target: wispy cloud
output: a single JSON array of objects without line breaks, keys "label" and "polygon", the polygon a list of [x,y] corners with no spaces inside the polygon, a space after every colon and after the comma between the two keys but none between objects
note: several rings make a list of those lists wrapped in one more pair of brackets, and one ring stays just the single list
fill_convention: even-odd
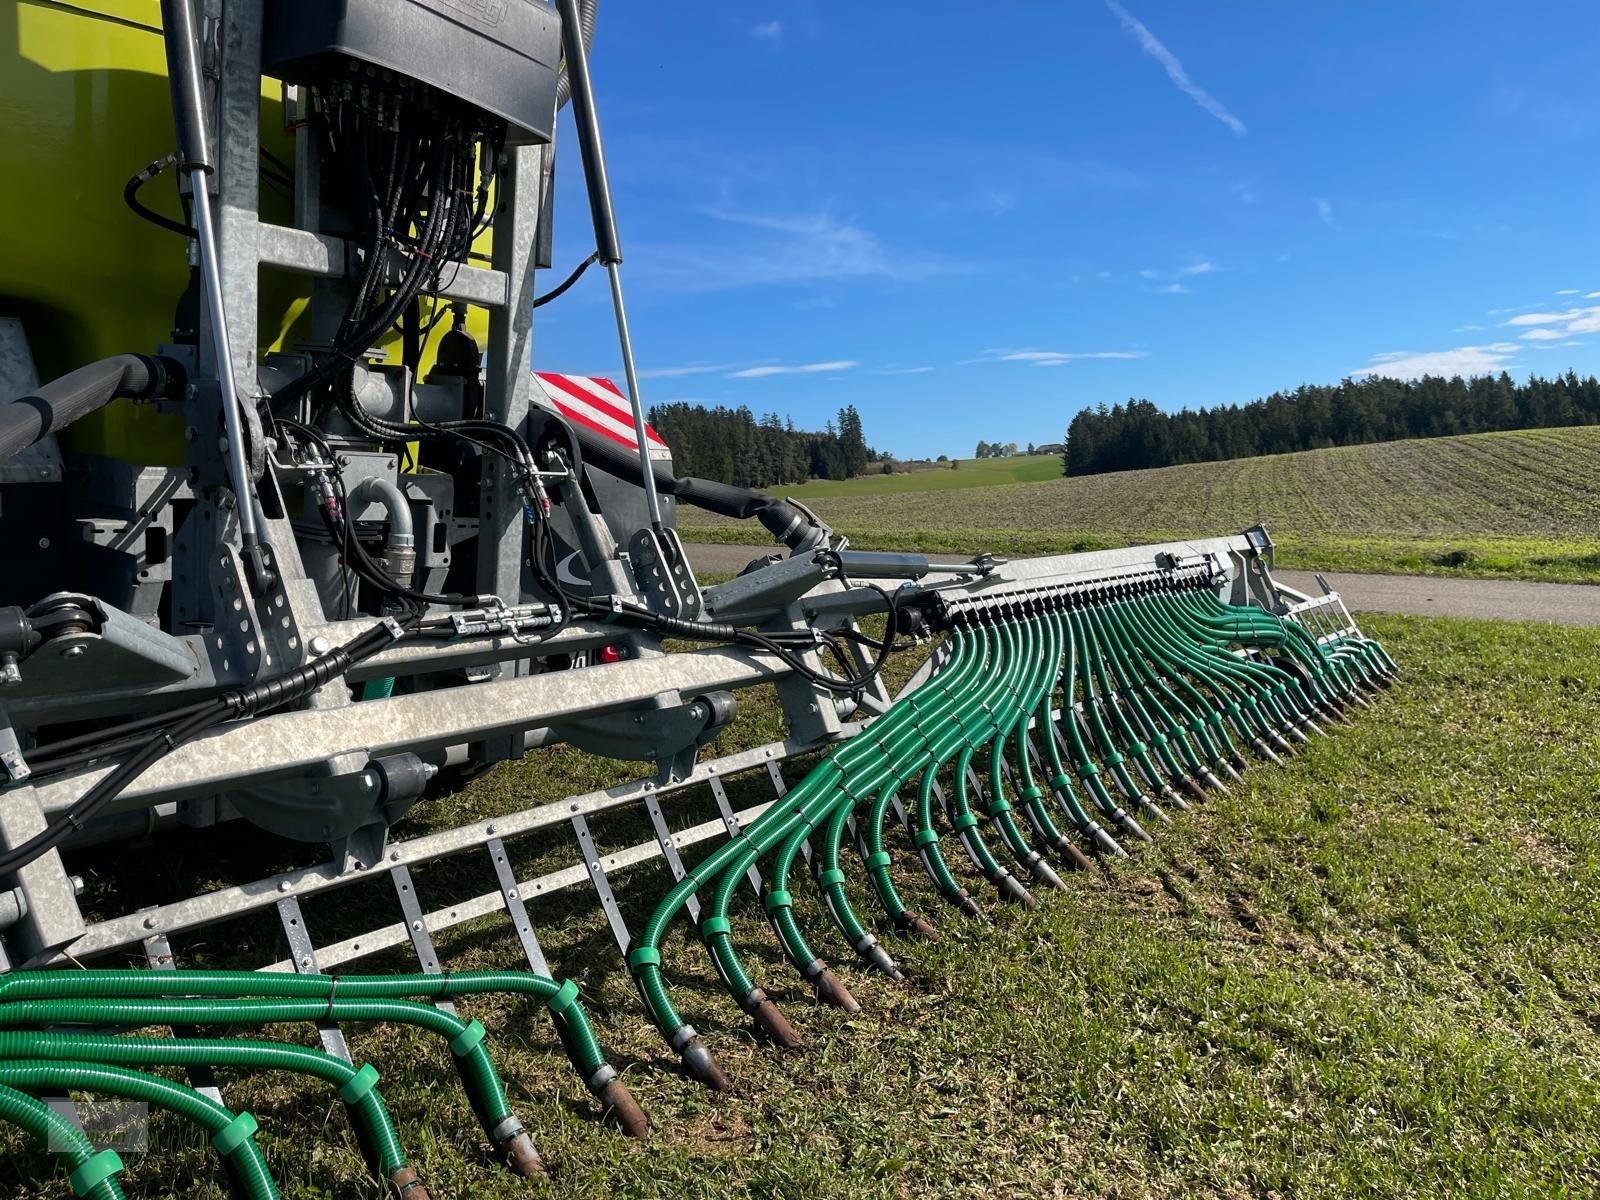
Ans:
[{"label": "wispy cloud", "polygon": [[697,375],[717,373],[728,370],[732,364],[695,363],[681,366],[648,368],[637,371],[640,378],[678,378]]},{"label": "wispy cloud", "polygon": [[1600,298],[1600,291],[1593,291],[1584,294],[1583,298],[1588,299],[1595,299]]},{"label": "wispy cloud", "polygon": [[1157,287],[1153,290],[1158,294],[1166,294],[1170,295],[1183,294],[1191,294],[1191,289],[1181,282],[1170,282]]},{"label": "wispy cloud", "polygon": [[855,223],[824,213],[772,214],[721,208],[699,208],[692,211],[703,218],[744,231],[739,235],[720,228],[704,239],[652,245],[637,252],[637,274],[666,290],[702,292],[752,286],[811,284],[845,280],[881,279],[895,281],[917,280],[956,269],[951,260],[909,248],[886,246],[873,232]]},{"label": "wispy cloud", "polygon": [[1253,205],[1259,202],[1259,196],[1252,181],[1245,180],[1237,182],[1230,187],[1229,192],[1243,205]]},{"label": "wispy cloud", "polygon": [[1413,379],[1424,375],[1445,376],[1484,374],[1497,372],[1512,364],[1513,357],[1525,347],[1513,342],[1497,342],[1486,345],[1458,347],[1454,349],[1421,353],[1398,351],[1374,355],[1369,365],[1351,372],[1352,376],[1377,376],[1404,379]]},{"label": "wispy cloud", "polygon": [[783,27],[781,21],[776,19],[756,24],[750,31],[750,36],[757,41],[763,41],[775,46],[781,44],[783,36]]},{"label": "wispy cloud", "polygon": [[1311,197],[1314,208],[1320,220],[1331,228],[1339,228],[1332,205],[1326,198],[1319,196]]},{"label": "wispy cloud", "polygon": [[857,360],[832,360],[821,362],[792,365],[771,364],[751,367],[729,373],[727,379],[754,379],[785,375],[843,372],[860,366]]},{"label": "wispy cloud", "polygon": [[1148,268],[1140,271],[1141,277],[1150,280],[1169,278],[1186,278],[1214,273],[1220,268],[1211,260],[1198,260],[1190,264],[1173,270],[1163,270]]},{"label": "wispy cloud", "polygon": [[1559,296],[1574,296],[1579,294],[1581,289],[1575,288],[1570,288],[1557,290],[1555,294]]},{"label": "wispy cloud", "polygon": [[888,376],[921,374],[935,372],[934,366],[916,366],[914,367],[893,367],[874,369],[869,373]]},{"label": "wispy cloud", "polygon": [[1549,341],[1573,336],[1600,332],[1600,305],[1571,308],[1560,312],[1540,311],[1526,312],[1512,317],[1503,324],[1507,327],[1529,329],[1520,335],[1525,340],[1540,340]]},{"label": "wispy cloud", "polygon": [[1023,363],[1038,367],[1054,367],[1085,360],[1122,360],[1145,358],[1144,351],[1118,351],[1066,352],[1050,350],[997,348],[983,351],[980,358],[966,361],[970,363],[979,362],[993,363],[998,362]]},{"label": "wispy cloud", "polygon": [[1245,124],[1225,107],[1222,103],[1192,81],[1182,63],[1150,30],[1115,0],[1106,0],[1108,9],[1117,16],[1123,27],[1138,43],[1143,52],[1161,65],[1172,82],[1204,110],[1228,127],[1237,135],[1243,136],[1248,132]]}]

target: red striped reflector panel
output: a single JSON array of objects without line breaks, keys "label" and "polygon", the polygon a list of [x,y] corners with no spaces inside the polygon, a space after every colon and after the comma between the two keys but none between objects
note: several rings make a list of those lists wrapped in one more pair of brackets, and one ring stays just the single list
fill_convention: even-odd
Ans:
[{"label": "red striped reflector panel", "polygon": [[[617,386],[608,378],[540,372],[534,372],[536,386],[533,399],[568,419],[636,454],[638,450],[629,402]],[[651,459],[670,459],[670,450],[657,433],[647,426],[647,437]]]}]

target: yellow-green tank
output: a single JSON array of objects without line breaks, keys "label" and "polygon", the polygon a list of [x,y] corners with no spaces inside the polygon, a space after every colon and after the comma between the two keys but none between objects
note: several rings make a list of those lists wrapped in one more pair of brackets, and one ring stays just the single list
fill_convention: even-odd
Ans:
[{"label": "yellow-green tank", "polygon": [[[122,352],[147,352],[170,338],[174,307],[189,278],[183,238],[138,218],[122,201],[123,186],[135,172],[174,148],[159,0],[13,0],[0,22],[0,223],[6,251],[0,255],[0,316],[21,317],[41,378],[50,378],[94,359]],[[69,433],[73,449],[142,464],[177,465],[184,461],[181,421],[124,400],[76,424]],[[264,351],[282,345],[310,290],[304,281],[264,277],[258,324],[259,348]],[[262,143],[290,160],[293,146],[284,129],[280,84],[262,80]],[[156,210],[179,217],[174,186],[165,175],[145,187],[140,199]],[[285,222],[289,206],[262,188],[263,218]],[[481,314],[473,313],[472,328],[482,336]]]}]

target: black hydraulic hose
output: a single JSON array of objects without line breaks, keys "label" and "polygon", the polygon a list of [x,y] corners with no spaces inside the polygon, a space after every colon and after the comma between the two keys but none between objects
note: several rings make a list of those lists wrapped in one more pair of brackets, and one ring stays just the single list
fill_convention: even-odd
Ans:
[{"label": "black hydraulic hose", "polygon": [[118,398],[147,399],[181,396],[187,378],[181,365],[172,359],[134,354],[121,354],[90,363],[39,387],[34,393],[20,397],[0,407],[0,465],[49,434],[63,428]]},{"label": "black hydraulic hose", "polygon": [[[598,261],[598,251],[581,261],[573,271],[560,283],[549,291],[537,297],[531,305],[535,309],[542,307],[561,297],[577,283],[591,265]],[[562,82],[565,83],[565,75]]]},{"label": "black hydraulic hose", "polygon": [[[813,523],[792,505],[754,490],[692,477],[676,477],[665,463],[652,461],[651,468],[658,492],[713,513],[741,520],[755,518],[779,541],[795,549],[815,544]],[[623,481],[643,486],[643,471],[639,455],[628,451],[606,437],[580,426],[572,427],[587,464]]]}]

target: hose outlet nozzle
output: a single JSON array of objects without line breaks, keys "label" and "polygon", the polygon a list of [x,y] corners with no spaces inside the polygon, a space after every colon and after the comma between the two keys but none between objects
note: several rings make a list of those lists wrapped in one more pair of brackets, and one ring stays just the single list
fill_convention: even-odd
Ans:
[{"label": "hose outlet nozzle", "polygon": [[395,1189],[396,1195],[404,1200],[431,1200],[430,1194],[418,1178],[415,1171],[407,1165],[396,1170],[389,1175],[389,1181]]},{"label": "hose outlet nozzle", "polygon": [[716,1062],[704,1044],[695,1035],[682,1047],[681,1054],[685,1067],[691,1076],[714,1091],[725,1092],[732,1090],[731,1080]]},{"label": "hose outlet nozzle", "polygon": [[852,1014],[860,1013],[861,1009],[859,1004],[845,985],[829,967],[817,960],[820,965],[812,981],[817,997],[823,1002]]},{"label": "hose outlet nozzle", "polygon": [[1068,867],[1074,870],[1086,870],[1090,868],[1091,864],[1087,856],[1068,840],[1064,835],[1054,841],[1053,848]]},{"label": "hose outlet nozzle", "polygon": [[1001,877],[996,885],[1002,899],[1022,905],[1025,909],[1032,911],[1038,907],[1038,902],[1017,878],[1008,874]]},{"label": "hose outlet nozzle", "polygon": [[897,982],[904,982],[904,976],[893,959],[875,939],[869,935],[856,949],[866,963]]},{"label": "hose outlet nozzle", "polygon": [[912,933],[930,939],[937,939],[938,935],[936,927],[925,918],[913,912],[907,911],[900,914],[896,919],[897,924],[902,932]]},{"label": "hose outlet nozzle", "polygon": [[618,1126],[630,1137],[645,1139],[650,1130],[649,1120],[629,1090],[620,1079],[614,1078],[599,1091],[598,1097],[607,1110],[615,1116]]},{"label": "hose outlet nozzle", "polygon": [[801,1037],[792,1027],[776,1004],[759,988],[755,988],[745,998],[743,1006],[759,1028],[780,1048],[789,1050],[798,1049],[803,1043]]},{"label": "hose outlet nozzle", "polygon": [[521,1129],[500,1141],[498,1145],[513,1173],[523,1178],[545,1178],[548,1173],[527,1133]]}]

